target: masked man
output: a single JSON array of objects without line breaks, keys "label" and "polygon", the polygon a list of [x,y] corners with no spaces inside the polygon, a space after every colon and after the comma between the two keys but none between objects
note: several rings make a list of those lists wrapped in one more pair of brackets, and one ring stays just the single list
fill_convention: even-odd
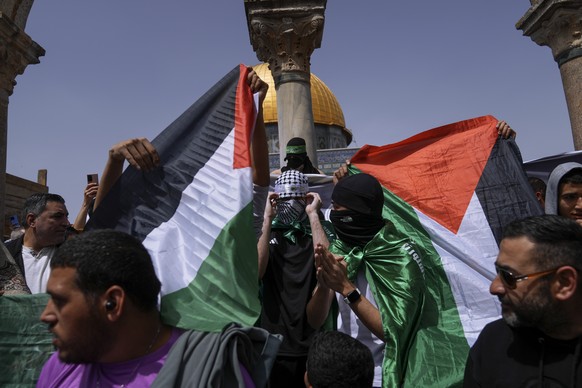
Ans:
[{"label": "masked man", "polygon": [[262,234],[258,244],[259,262],[259,276],[263,282],[263,308],[260,321],[260,326],[272,333],[282,334],[284,338],[271,374],[271,387],[302,387],[308,350],[312,338],[316,331],[309,323],[309,305],[311,301],[311,295],[317,281],[313,258],[314,254],[314,242],[321,242],[325,238],[324,226],[331,230],[324,221],[323,228],[318,221],[318,226],[312,230],[310,226],[310,219],[319,219],[321,203],[319,195],[315,193],[308,193],[308,180],[303,174],[295,170],[290,170],[283,173],[276,181],[274,193],[270,194],[265,210]]},{"label": "masked man", "polygon": [[286,156],[284,160],[288,163],[280,169],[272,172],[272,173],[277,175],[283,172],[291,170],[296,170],[305,174],[323,174],[318,168],[313,165],[307,154],[306,141],[302,138],[296,137],[289,140],[286,146]]},{"label": "masked man", "polygon": [[[423,265],[415,242],[397,230],[391,222],[383,218],[383,191],[379,182],[371,175],[361,173],[342,178],[336,185],[332,194],[333,207],[330,216],[337,239],[327,244],[316,245],[315,252],[318,284],[312,298],[312,303],[318,304],[320,312],[328,311],[333,299],[337,298],[339,313],[337,320],[337,329],[359,340],[371,350],[374,360],[374,387],[400,387],[404,381],[408,350],[413,343],[423,310],[425,293]],[[315,327],[325,319],[323,313],[312,320]],[[316,224],[312,223],[312,228],[317,228]]]}]

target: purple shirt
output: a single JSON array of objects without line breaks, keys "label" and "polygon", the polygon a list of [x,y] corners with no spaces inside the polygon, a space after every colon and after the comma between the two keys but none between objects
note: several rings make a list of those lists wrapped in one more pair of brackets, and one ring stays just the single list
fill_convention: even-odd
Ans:
[{"label": "purple shirt", "polygon": [[67,364],[60,361],[56,351],[44,365],[37,383],[37,387],[45,388],[54,387],[99,387],[103,388],[122,387],[149,387],[152,383],[166,360],[169,350],[184,331],[180,329],[173,328],[170,338],[163,346],[152,353],[142,357],[128,361],[115,363],[71,364]]}]

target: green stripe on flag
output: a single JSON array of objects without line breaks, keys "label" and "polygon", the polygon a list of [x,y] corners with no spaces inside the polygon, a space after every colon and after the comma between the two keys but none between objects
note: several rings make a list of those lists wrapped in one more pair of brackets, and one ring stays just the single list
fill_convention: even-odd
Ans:
[{"label": "green stripe on flag", "polygon": [[[425,281],[426,287],[423,311],[416,337],[409,351],[407,367],[405,374],[404,386],[413,387],[440,387],[461,386],[466,361],[469,349],[453,294],[440,258],[427,232],[422,225],[416,213],[413,208],[389,190],[384,187],[384,204],[383,217],[390,220],[396,228],[415,241],[422,254],[422,261],[425,272]],[[350,174],[361,172],[352,165],[350,169]]]},{"label": "green stripe on flag", "polygon": [[255,232],[252,226],[252,201],[226,224],[216,239],[212,248],[194,278],[187,287],[163,296],[161,302],[161,314],[165,323],[184,328],[205,331],[219,331],[230,322],[237,322],[244,326],[253,326],[258,318],[260,311],[257,253]]},{"label": "green stripe on flag", "polygon": [[46,305],[48,298],[48,294],[36,294],[32,295],[6,295],[0,296],[0,387],[34,387],[45,362],[54,351],[52,344],[53,335],[47,330],[47,325],[40,321],[40,316]]}]

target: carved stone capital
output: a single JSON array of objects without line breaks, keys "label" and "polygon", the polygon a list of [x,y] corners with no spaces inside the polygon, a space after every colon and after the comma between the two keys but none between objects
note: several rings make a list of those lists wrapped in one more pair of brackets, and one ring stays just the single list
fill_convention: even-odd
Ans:
[{"label": "carved stone capital", "polygon": [[302,72],[306,74],[310,74],[310,57],[314,50],[320,47],[323,33],[324,21],[325,2],[321,0],[319,6],[312,3],[318,3],[311,0],[309,6],[302,6],[276,7],[260,6],[258,2],[247,2],[247,16],[250,40],[259,60],[268,63],[275,79],[279,78],[282,72]]},{"label": "carved stone capital", "polygon": [[516,25],[517,28],[523,30],[524,35],[528,36],[536,43],[541,46],[547,46],[551,48],[553,56],[560,66],[566,61],[582,55],[582,0],[540,0],[536,1],[532,1],[532,6],[524,16]]},{"label": "carved stone capital", "polygon": [[29,13],[33,4],[34,0],[0,0],[0,13],[5,15],[12,20],[14,24],[22,30],[24,30]]},{"label": "carved stone capital", "polygon": [[0,12],[0,89],[7,91],[10,96],[16,83],[16,76],[22,74],[28,65],[39,63],[39,57],[44,55],[45,50],[35,42],[23,31],[4,14]]}]

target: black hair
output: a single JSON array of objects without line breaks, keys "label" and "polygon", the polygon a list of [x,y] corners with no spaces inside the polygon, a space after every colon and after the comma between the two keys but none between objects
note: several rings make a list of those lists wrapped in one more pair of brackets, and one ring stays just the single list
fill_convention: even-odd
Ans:
[{"label": "black hair", "polygon": [[23,208],[21,217],[22,225],[26,230],[29,226],[27,222],[27,215],[32,214],[37,218],[44,210],[45,212],[47,202],[57,202],[62,204],[66,203],[63,197],[57,194],[45,193],[35,193],[26,199]]},{"label": "black hair", "polygon": [[575,268],[579,271],[582,271],[582,226],[573,220],[559,215],[545,215],[530,217],[515,221],[507,225],[504,229],[503,238],[514,238],[525,237],[535,244],[534,258],[540,270],[552,269],[561,266],[569,265]]},{"label": "black hair", "polygon": [[346,334],[336,331],[320,332],[314,338],[309,349],[307,359],[307,374],[309,382],[314,388],[367,388],[372,387],[374,375],[374,362],[372,354],[368,347]]},{"label": "black hair", "polygon": [[545,182],[541,179],[536,177],[530,177],[529,176],[528,181],[532,188],[534,192],[535,193],[540,192],[543,200],[544,199],[545,199],[546,188],[547,186]]},{"label": "black hair", "polygon": [[51,269],[63,267],[76,268],[76,283],[80,290],[88,297],[97,298],[111,286],[117,285],[124,289],[130,300],[141,310],[147,312],[157,307],[157,298],[161,288],[161,283],[157,277],[149,254],[141,242],[131,235],[119,231],[109,230],[95,230],[82,233],[74,238],[64,242],[58,249],[50,263]]},{"label": "black hair", "polygon": [[582,184],[582,168],[574,168],[567,173],[560,179],[559,184],[561,185],[566,183],[575,184]]}]

